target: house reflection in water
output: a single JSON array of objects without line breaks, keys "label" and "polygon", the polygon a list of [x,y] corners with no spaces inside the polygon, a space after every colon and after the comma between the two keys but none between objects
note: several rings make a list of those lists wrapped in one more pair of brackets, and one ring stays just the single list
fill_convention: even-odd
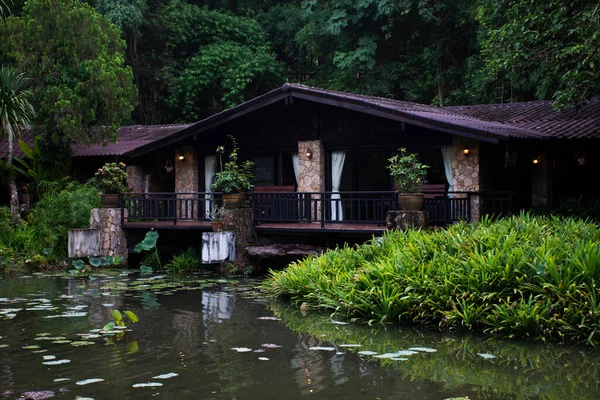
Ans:
[{"label": "house reflection in water", "polygon": [[235,300],[234,296],[226,292],[220,291],[203,291],[202,295],[203,317],[207,330],[212,323],[220,323],[231,318],[231,315],[235,306]]},{"label": "house reflection in water", "polygon": [[[306,395],[313,394],[321,391],[327,387],[325,380],[330,374],[335,385],[339,385],[348,381],[343,367],[344,355],[333,352],[310,350],[310,347],[322,345],[317,338],[307,334],[302,333],[298,335],[299,341],[295,350],[296,354],[291,361],[291,366],[295,371],[296,381],[302,395]],[[329,358],[329,366],[327,361]]]}]

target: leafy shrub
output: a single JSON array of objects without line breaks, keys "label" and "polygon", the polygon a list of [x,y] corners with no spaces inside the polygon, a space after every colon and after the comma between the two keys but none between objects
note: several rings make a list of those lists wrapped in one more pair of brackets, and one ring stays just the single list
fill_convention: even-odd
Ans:
[{"label": "leafy shrub", "polygon": [[98,169],[91,181],[91,184],[95,186],[104,194],[117,194],[126,192],[128,188],[127,185],[127,180],[126,165],[121,162],[118,163],[115,162],[111,163],[107,163],[102,167]]},{"label": "leafy shrub", "polygon": [[198,269],[201,267],[201,255],[196,249],[192,247],[174,256],[170,262],[165,265],[165,268],[173,272],[177,272],[190,271]]},{"label": "leafy shrub", "polygon": [[569,338],[595,343],[600,341],[596,335],[600,330],[600,304],[598,288],[600,281],[600,229],[597,225],[574,219],[548,218],[522,215],[496,221],[485,220],[478,224],[462,223],[440,231],[391,231],[381,238],[355,248],[345,247],[327,252],[321,256],[294,263],[284,271],[272,272],[265,284],[266,290],[275,296],[284,297],[372,323],[406,322],[452,329],[476,330],[532,338]]},{"label": "leafy shrub", "polygon": [[99,191],[93,187],[72,182],[65,185],[50,188],[32,208],[27,220],[14,227],[10,225],[10,211],[6,208],[0,208],[0,246],[9,247],[16,257],[15,262],[24,264],[33,269],[38,269],[50,263],[67,259],[68,230],[72,229],[89,227],[90,212],[92,208],[100,206]]}]

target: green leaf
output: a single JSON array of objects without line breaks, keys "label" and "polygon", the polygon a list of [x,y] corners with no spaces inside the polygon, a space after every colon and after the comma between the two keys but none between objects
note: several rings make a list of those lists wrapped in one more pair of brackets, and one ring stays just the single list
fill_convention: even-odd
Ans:
[{"label": "green leaf", "polygon": [[89,257],[89,264],[94,267],[99,267],[104,264],[103,263],[102,259],[95,257]]},{"label": "green leaf", "polygon": [[34,153],[33,149],[29,144],[24,141],[20,139],[18,140],[18,144],[21,150],[25,155],[31,159],[35,158],[34,157]]},{"label": "green leaf", "polygon": [[73,261],[73,267],[77,270],[82,270],[85,266],[85,264],[82,260],[78,259]]},{"label": "green leaf", "polygon": [[159,236],[158,232],[152,230],[147,232],[144,239],[139,243],[135,246],[134,250],[136,253],[140,253],[142,251],[146,251],[154,249],[156,246],[157,240]]},{"label": "green leaf", "polygon": [[112,314],[114,319],[118,326],[122,324],[123,317],[120,311],[118,310],[112,310]]},{"label": "green leaf", "polygon": [[142,265],[141,264],[140,269],[141,274],[148,274],[152,272],[152,267],[146,266],[147,265]]},{"label": "green leaf", "polygon": [[137,323],[139,320],[137,316],[134,312],[127,310],[124,311],[124,312],[133,323]]},{"label": "green leaf", "polygon": [[108,323],[101,329],[106,332],[109,331],[113,330],[115,326],[115,323],[112,322]]}]

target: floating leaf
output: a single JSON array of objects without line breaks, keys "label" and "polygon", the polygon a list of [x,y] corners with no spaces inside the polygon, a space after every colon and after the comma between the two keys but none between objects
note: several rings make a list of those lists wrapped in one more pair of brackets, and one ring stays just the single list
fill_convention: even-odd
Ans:
[{"label": "floating leaf", "polygon": [[42,364],[47,365],[59,365],[64,364],[72,362],[71,361],[67,359],[60,359],[62,360],[57,360],[42,362]]},{"label": "floating leaf", "polygon": [[322,351],[333,351],[337,350],[333,347],[317,346],[312,346],[314,347],[309,347],[309,350]]},{"label": "floating leaf", "polygon": [[100,378],[90,378],[92,379],[88,379],[76,382],[76,385],[85,385],[104,381],[104,379]]},{"label": "floating leaf", "polygon": [[234,347],[230,349],[237,351],[238,352],[251,352],[252,350],[252,349],[244,347]]},{"label": "floating leaf", "polygon": [[111,322],[109,323],[107,323],[102,329],[102,331],[106,332],[111,331],[115,328],[115,323]]},{"label": "floating leaf", "polygon": [[412,347],[408,349],[408,350],[420,352],[432,353],[437,352],[437,350],[432,348],[420,347]]},{"label": "floating leaf", "polygon": [[163,380],[166,379],[170,379],[170,378],[178,376],[180,374],[174,373],[166,373],[168,374],[157,375],[159,376],[154,376],[153,379],[159,379]]},{"label": "floating leaf", "polygon": [[363,355],[368,355],[366,356],[372,355],[376,355],[377,353],[378,352],[370,351],[359,351],[358,354]]},{"label": "floating leaf", "polygon": [[485,359],[492,359],[496,358],[496,356],[488,353],[478,353],[477,355]]},{"label": "floating leaf", "polygon": [[258,357],[258,360],[265,361],[269,361],[270,359],[266,357]]},{"label": "floating leaf", "polygon": [[149,382],[145,383],[140,383],[134,384],[131,386],[135,388],[148,387],[158,387],[163,386],[163,384],[158,382]]},{"label": "floating leaf", "polygon": [[133,323],[137,323],[139,320],[137,316],[134,312],[127,310],[124,311],[124,312]]}]

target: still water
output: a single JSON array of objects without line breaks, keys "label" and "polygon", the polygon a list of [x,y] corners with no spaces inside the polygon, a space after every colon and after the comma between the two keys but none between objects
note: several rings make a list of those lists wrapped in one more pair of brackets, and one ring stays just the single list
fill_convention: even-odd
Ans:
[{"label": "still water", "polygon": [[[140,399],[301,399],[443,399],[454,398],[489,399],[600,399],[600,351],[588,347],[533,343],[436,333],[396,327],[376,328],[335,320],[313,311],[302,311],[281,305],[269,304],[256,289],[258,282],[226,281],[198,275],[192,278],[140,277],[133,272],[84,278],[38,276],[0,279],[0,398],[45,398]],[[140,319],[136,325],[127,320],[127,330],[107,335],[97,331],[112,321],[113,309],[133,311]]]}]

